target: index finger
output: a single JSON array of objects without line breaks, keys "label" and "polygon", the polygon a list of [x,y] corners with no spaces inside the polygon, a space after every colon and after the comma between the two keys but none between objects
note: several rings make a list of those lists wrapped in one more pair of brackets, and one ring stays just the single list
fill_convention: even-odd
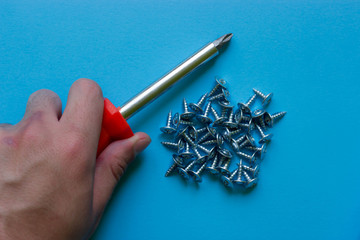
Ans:
[{"label": "index finger", "polygon": [[90,149],[88,150],[93,150],[95,155],[97,147],[101,128],[101,126],[103,113],[104,101],[101,89],[97,83],[89,79],[79,79],[73,83],[70,89],[67,102],[66,107],[60,121],[64,126],[66,131],[70,131],[80,135],[88,142]]}]

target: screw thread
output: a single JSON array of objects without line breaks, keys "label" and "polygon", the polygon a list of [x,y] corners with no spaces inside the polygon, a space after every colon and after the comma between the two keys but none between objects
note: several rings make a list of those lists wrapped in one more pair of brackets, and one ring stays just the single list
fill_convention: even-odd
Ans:
[{"label": "screw thread", "polygon": [[217,83],[213,89],[212,89],[208,95],[208,96],[212,96],[218,89],[220,86],[221,85]]},{"label": "screw thread", "polygon": [[197,104],[197,105],[201,107],[202,103],[203,104],[207,97],[207,93],[205,93],[200,99]]},{"label": "screw thread", "polygon": [[261,148],[256,147],[252,146],[246,146],[246,149],[253,151],[261,151]]},{"label": "screw thread", "polygon": [[219,118],[219,116],[215,109],[212,107],[211,106],[211,110],[216,120],[220,119]]},{"label": "screw thread", "polygon": [[223,167],[224,169],[228,169],[229,166],[231,161],[231,158],[227,158],[224,162],[223,160]]},{"label": "screw thread", "polygon": [[247,139],[243,141],[239,146],[239,148],[243,148],[245,146],[250,143],[249,139]]},{"label": "screw thread", "polygon": [[167,147],[173,148],[177,149],[175,148],[178,148],[178,144],[177,143],[169,142],[162,142],[160,143]]},{"label": "screw thread", "polygon": [[232,123],[234,122],[234,112],[232,111],[230,111],[230,114],[228,118],[228,121]]},{"label": "screw thread", "polygon": [[238,168],[234,170],[233,170],[229,178],[231,180],[233,180],[235,176],[238,172]]},{"label": "screw thread", "polygon": [[211,134],[209,131],[208,133],[207,133],[198,140],[199,143],[203,142],[204,140],[208,138]]},{"label": "screw thread", "polygon": [[211,165],[211,168],[216,168],[216,167],[218,163],[218,158],[216,155]]},{"label": "screw thread", "polygon": [[200,145],[197,145],[198,149],[199,148],[204,152],[208,154],[211,153],[209,152],[211,151],[206,148]]},{"label": "screw thread", "polygon": [[240,181],[242,177],[242,171],[243,173],[242,167],[243,167],[241,158],[238,165],[238,175],[237,180]]},{"label": "screw thread", "polygon": [[263,131],[259,125],[255,124],[256,127],[262,137],[266,136],[265,135]]},{"label": "screw thread", "polygon": [[190,152],[190,147],[189,143],[186,143],[185,146],[185,152]]},{"label": "screw thread", "polygon": [[190,112],[188,110],[188,105],[186,100],[184,97],[183,101],[184,109],[184,113]]},{"label": "screw thread", "polygon": [[277,120],[278,120],[284,116],[287,112],[285,111],[281,111],[283,112],[278,112],[274,114],[269,115],[271,116],[271,117],[274,121]]},{"label": "screw thread", "polygon": [[243,165],[243,169],[244,169],[251,172],[253,175],[255,171],[255,168],[253,168]]},{"label": "screw thread", "polygon": [[196,146],[196,145],[190,138],[186,133],[183,133],[183,137],[186,139],[187,143],[188,143],[192,146]]},{"label": "screw thread", "polygon": [[170,127],[171,125],[172,115],[172,111],[170,110],[168,114],[167,121],[167,125],[165,126]]},{"label": "screw thread", "polygon": [[251,179],[249,175],[248,175],[246,171],[243,171],[243,174],[248,182],[252,180]]},{"label": "screw thread", "polygon": [[189,121],[180,120],[180,124],[185,125],[192,126],[196,125],[194,124],[196,123]]},{"label": "screw thread", "polygon": [[219,99],[225,96],[225,94],[223,93],[219,93],[221,94],[218,94],[209,98],[209,101],[213,101],[214,100]]},{"label": "screw thread", "polygon": [[212,108],[211,105],[211,101],[207,104],[206,109],[204,115],[205,116],[207,117],[211,108]]},{"label": "screw thread", "polygon": [[199,133],[205,132],[207,129],[207,127],[202,127],[204,128],[197,129],[196,132]]},{"label": "screw thread", "polygon": [[240,151],[237,151],[236,154],[237,154],[241,157],[242,157],[246,158],[250,160],[253,158],[251,156]]},{"label": "screw thread", "polygon": [[221,116],[222,117],[226,117],[228,109],[224,107],[223,109],[222,107]]},{"label": "screw thread", "polygon": [[207,163],[205,161],[196,172],[198,175],[205,169]]},{"label": "screw thread", "polygon": [[218,143],[218,141],[216,140],[208,140],[210,141],[203,142],[202,145],[217,145]]},{"label": "screw thread", "polygon": [[242,116],[242,120],[247,121],[245,122],[249,122],[251,119],[251,117],[247,116]]},{"label": "screw thread", "polygon": [[230,137],[239,133],[243,130],[240,129],[239,129],[229,132],[229,137]]},{"label": "screw thread", "polygon": [[263,119],[261,116],[258,120],[260,124],[260,125],[264,130],[266,128],[264,119]]},{"label": "screw thread", "polygon": [[246,136],[247,135],[243,135],[241,136],[237,139],[235,140],[237,144],[238,142],[238,144],[243,141]]},{"label": "screw thread", "polygon": [[254,89],[253,90],[257,95],[263,99],[265,99],[266,98],[265,93],[264,95],[261,91]]},{"label": "screw thread", "polygon": [[250,107],[253,103],[257,95],[258,94],[254,94],[253,96],[249,98],[249,100],[244,104],[248,107]]},{"label": "screw thread", "polygon": [[167,177],[171,174],[170,173],[174,171],[174,170],[177,166],[177,164],[175,163],[173,163],[170,168],[166,171],[165,176],[166,177]]},{"label": "screw thread", "polygon": [[193,148],[194,153],[195,153],[198,158],[201,158],[201,154],[199,152],[196,148]]},{"label": "screw thread", "polygon": [[190,168],[194,165],[196,161],[193,161],[189,163],[188,166],[184,169],[186,172],[190,170]]}]

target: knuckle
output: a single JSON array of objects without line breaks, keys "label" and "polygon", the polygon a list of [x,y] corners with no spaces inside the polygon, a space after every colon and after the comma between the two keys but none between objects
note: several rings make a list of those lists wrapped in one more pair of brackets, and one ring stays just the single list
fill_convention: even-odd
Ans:
[{"label": "knuckle", "polygon": [[117,155],[115,154],[109,158],[113,159],[115,160],[111,162],[113,163],[111,166],[111,172],[114,177],[117,180],[115,181],[119,181],[121,177],[125,172],[128,165],[134,157],[134,153],[129,154],[131,155],[126,156],[122,155]]},{"label": "knuckle", "polygon": [[76,81],[75,81],[74,85],[75,85],[84,92],[91,97],[102,97],[102,91],[100,87],[95,81],[85,78],[81,78]]},{"label": "knuckle", "polygon": [[73,133],[68,135],[67,134],[66,142],[65,146],[64,153],[67,157],[69,159],[79,158],[80,155],[81,157],[86,150],[86,143],[84,137],[77,133]]}]

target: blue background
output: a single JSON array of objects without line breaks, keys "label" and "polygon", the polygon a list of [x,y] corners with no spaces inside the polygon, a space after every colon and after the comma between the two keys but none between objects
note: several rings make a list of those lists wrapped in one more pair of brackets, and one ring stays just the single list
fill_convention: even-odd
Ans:
[{"label": "blue background", "polygon": [[[58,93],[65,104],[69,87],[77,78],[84,77],[96,80],[101,86],[105,95],[116,105],[120,105],[207,43],[228,32],[235,33],[231,43],[220,56],[189,76],[129,121],[134,131],[145,131],[154,139],[149,148],[140,155],[121,180],[93,239],[249,239],[360,239],[360,160],[358,155],[359,135],[360,17],[360,1],[216,1],[212,0],[190,1],[38,1],[2,1],[0,4],[0,122],[17,123],[22,117],[28,96],[39,88],[48,88]],[[229,191],[216,179],[206,176],[200,185],[184,182],[179,176],[163,177],[171,161],[171,152],[160,145],[162,139],[158,128],[163,125],[169,109],[180,112],[182,99],[185,95],[190,102],[197,100],[199,96],[212,88],[215,74],[228,80],[233,102],[244,101],[251,97],[253,87],[275,94],[268,112],[285,110],[289,113],[272,130],[274,137],[263,162],[258,186],[250,192]]]}]

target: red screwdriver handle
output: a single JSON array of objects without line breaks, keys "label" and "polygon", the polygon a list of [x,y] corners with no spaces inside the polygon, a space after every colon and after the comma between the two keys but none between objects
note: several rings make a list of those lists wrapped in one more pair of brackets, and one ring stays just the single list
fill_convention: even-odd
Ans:
[{"label": "red screwdriver handle", "polygon": [[98,146],[97,152],[97,156],[112,142],[116,140],[126,139],[132,137],[134,134],[126,121],[120,112],[120,108],[115,107],[106,97],[104,100],[104,107],[102,125]]}]

